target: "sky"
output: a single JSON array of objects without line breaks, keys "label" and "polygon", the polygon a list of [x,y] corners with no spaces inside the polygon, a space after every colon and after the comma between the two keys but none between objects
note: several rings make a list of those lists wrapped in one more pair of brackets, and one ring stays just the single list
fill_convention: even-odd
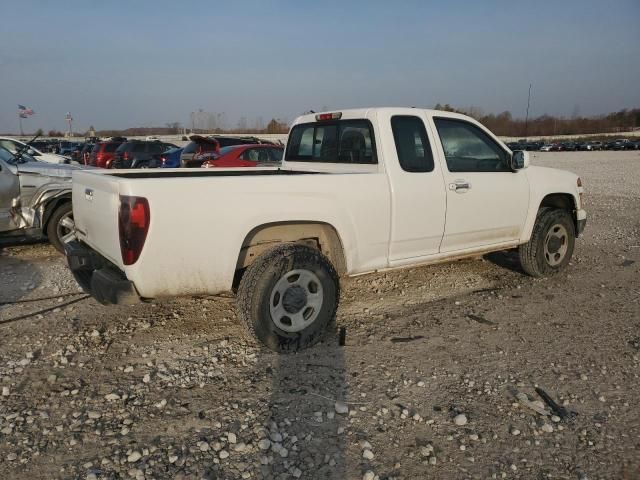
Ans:
[{"label": "sky", "polygon": [[640,106],[640,0],[582,1],[444,1],[276,0],[192,1],[0,0],[3,8],[0,48],[0,132],[18,132],[17,104],[33,108],[37,114],[23,122],[25,131],[66,129],[65,113],[72,112],[75,130],[160,126],[177,121],[188,127],[190,111],[224,112],[228,127],[235,127],[240,117],[269,119],[275,117],[290,121],[304,111],[374,106],[404,106],[431,107],[439,102],[461,107],[476,107],[489,114],[510,110],[515,118],[525,117],[528,88],[532,84],[530,117],[548,114],[561,116],[594,115]]}]

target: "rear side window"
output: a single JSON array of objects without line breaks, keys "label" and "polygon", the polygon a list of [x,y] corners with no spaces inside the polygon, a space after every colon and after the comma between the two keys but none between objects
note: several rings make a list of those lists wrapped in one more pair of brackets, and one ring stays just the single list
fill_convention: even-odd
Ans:
[{"label": "rear side window", "polygon": [[398,158],[402,169],[408,172],[431,172],[434,168],[433,156],[423,121],[419,117],[411,116],[395,116],[391,118],[391,124]]},{"label": "rear side window", "polygon": [[121,144],[115,143],[106,143],[103,151],[106,152],[115,152]]},{"label": "rear side window", "polygon": [[292,130],[287,148],[286,160],[293,161],[331,163],[376,164],[377,160],[372,126],[368,120],[347,120],[338,122],[320,122],[296,125]]}]

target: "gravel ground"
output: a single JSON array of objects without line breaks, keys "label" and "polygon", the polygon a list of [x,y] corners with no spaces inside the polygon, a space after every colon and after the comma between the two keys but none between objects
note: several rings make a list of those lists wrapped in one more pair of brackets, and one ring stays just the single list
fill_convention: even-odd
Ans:
[{"label": "gravel ground", "polygon": [[[638,479],[640,470],[640,153],[634,152],[537,153],[532,163],[569,169],[581,175],[587,190],[588,227],[578,244],[572,265],[562,274],[537,281],[521,274],[511,253],[494,254],[473,260],[345,280],[336,329],[346,327],[346,345],[340,348],[336,331],[330,332],[321,344],[298,355],[278,356],[245,339],[235,320],[232,297],[171,300],[129,307],[103,307],[81,293],[54,249],[44,243],[0,248],[0,478],[24,479],[43,478],[355,479],[490,478],[555,479]],[[542,402],[535,388],[540,387],[558,403],[562,416]]]}]

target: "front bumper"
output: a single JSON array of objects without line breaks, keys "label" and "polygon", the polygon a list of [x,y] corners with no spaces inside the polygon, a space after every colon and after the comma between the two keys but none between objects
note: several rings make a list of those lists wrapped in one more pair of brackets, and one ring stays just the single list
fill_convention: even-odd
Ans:
[{"label": "front bumper", "polygon": [[587,218],[586,211],[582,209],[576,211],[576,236],[580,236],[583,232],[586,226]]},{"label": "front bumper", "polygon": [[129,305],[140,302],[140,298],[133,283],[127,279],[123,272],[85,244],[78,241],[73,241],[64,246],[68,264],[76,280],[85,292],[91,295],[102,304],[106,305],[110,304]]}]

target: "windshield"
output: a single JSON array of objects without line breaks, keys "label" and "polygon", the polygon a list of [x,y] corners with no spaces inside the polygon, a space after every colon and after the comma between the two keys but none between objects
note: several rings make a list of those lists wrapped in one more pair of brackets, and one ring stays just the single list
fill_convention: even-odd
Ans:
[{"label": "windshield", "polygon": [[15,160],[15,159],[14,155],[5,148],[0,146],[0,159],[8,163],[13,164]]},{"label": "windshield", "polygon": [[4,161],[9,164],[13,165],[17,163],[23,163],[30,161],[37,161],[36,159],[25,153],[21,157],[19,162],[17,162],[16,156],[11,152],[2,146],[0,146],[0,159]]}]

